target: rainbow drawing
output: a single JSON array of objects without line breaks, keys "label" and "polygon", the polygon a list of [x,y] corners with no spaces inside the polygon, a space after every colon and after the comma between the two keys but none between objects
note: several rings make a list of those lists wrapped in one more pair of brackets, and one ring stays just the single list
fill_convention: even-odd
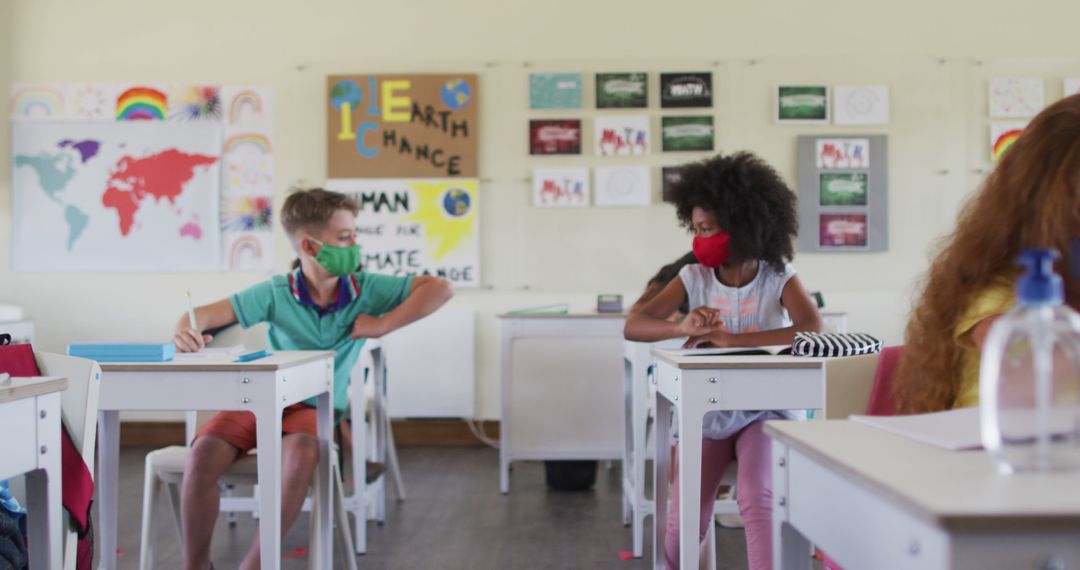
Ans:
[{"label": "rainbow drawing", "polygon": [[261,154],[270,154],[271,150],[271,145],[269,139],[264,135],[253,133],[247,133],[233,136],[227,139],[225,146],[225,153],[230,153],[240,148],[249,147],[254,149]]},{"label": "rainbow drawing", "polygon": [[238,122],[246,110],[255,115],[260,115],[263,111],[263,104],[261,99],[255,91],[251,90],[245,90],[237,93],[230,103],[228,118],[230,124]]},{"label": "rainbow drawing", "polygon": [[1025,125],[1008,124],[1006,125],[992,125],[992,159],[997,162],[1022,134]]},{"label": "rainbow drawing", "polygon": [[16,88],[11,103],[11,118],[36,118],[47,117],[54,118],[60,115],[64,107],[64,100],[63,95],[59,90],[49,86],[28,86]]},{"label": "rainbow drawing", "polygon": [[263,250],[261,242],[251,234],[246,235],[242,235],[231,244],[228,256],[229,266],[230,269],[240,269],[244,261],[252,262],[261,260],[263,256]]},{"label": "rainbow drawing", "polygon": [[116,115],[116,120],[162,120],[166,117],[167,109],[167,97],[162,91],[147,87],[134,87],[125,91],[117,98]]}]

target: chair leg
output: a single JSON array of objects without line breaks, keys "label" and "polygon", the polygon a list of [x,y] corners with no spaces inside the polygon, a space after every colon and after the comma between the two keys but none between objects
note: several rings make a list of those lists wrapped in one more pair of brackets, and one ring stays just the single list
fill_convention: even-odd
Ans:
[{"label": "chair leg", "polygon": [[[356,549],[352,539],[351,529],[349,524],[348,513],[345,506],[344,497],[344,491],[339,463],[333,463],[333,505],[337,528],[342,544],[342,554],[345,558],[348,570],[357,570],[356,555]],[[363,524],[358,519],[357,524]]]},{"label": "chair leg", "polygon": [[179,486],[174,484],[164,484],[170,510],[173,516],[174,524],[177,535],[178,544],[182,552],[184,541],[183,542],[180,495]]},{"label": "chair leg", "polygon": [[388,467],[393,474],[398,501],[406,501],[406,494],[399,464],[390,420],[388,415],[386,416],[384,429],[386,430],[386,447]]},{"label": "chair leg", "polygon": [[716,559],[716,524],[714,520],[709,520],[708,529],[702,551],[700,567],[704,570],[717,570]]},{"label": "chair leg", "polygon": [[154,550],[157,537],[156,532],[157,528],[153,516],[154,504],[160,488],[160,481],[154,470],[152,462],[153,452],[145,458],[143,501],[141,528],[139,570],[150,570],[154,564]]}]

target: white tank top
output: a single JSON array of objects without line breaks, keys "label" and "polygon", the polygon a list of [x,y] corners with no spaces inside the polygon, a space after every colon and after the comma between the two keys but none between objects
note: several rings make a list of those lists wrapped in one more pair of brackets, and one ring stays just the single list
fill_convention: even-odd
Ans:
[{"label": "white tank top", "polygon": [[[751,282],[741,287],[728,287],[716,278],[715,270],[699,264],[686,265],[679,274],[686,291],[690,310],[704,306],[718,309],[725,330],[736,334],[762,331],[788,327],[792,324],[787,311],[781,304],[781,295],[786,284],[796,273],[789,263],[782,272],[778,272],[765,262],[759,261],[757,274]],[[703,436],[708,439],[725,439],[731,437],[744,427],[757,420],[770,419],[805,419],[805,411],[777,410],[756,411],[716,411],[707,413],[703,421]]]}]

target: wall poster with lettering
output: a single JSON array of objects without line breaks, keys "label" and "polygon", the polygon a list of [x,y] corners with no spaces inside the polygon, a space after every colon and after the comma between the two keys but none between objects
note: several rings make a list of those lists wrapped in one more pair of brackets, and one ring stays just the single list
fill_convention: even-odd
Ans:
[{"label": "wall poster with lettering", "polygon": [[478,79],[476,74],[382,74],[378,75],[336,75],[327,77],[327,134],[328,178],[476,178],[478,174]]},{"label": "wall poster with lettering", "polygon": [[326,188],[352,196],[361,208],[357,218],[358,241],[361,247],[361,262],[364,270],[376,273],[398,275],[433,275],[449,280],[455,287],[478,287],[480,283],[478,228],[479,199],[476,179],[354,179],[328,179]]}]

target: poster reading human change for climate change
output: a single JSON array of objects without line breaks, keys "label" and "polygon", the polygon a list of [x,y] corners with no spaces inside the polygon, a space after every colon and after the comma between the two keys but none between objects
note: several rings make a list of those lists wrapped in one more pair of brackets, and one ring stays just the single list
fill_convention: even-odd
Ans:
[{"label": "poster reading human change for climate change", "polygon": [[478,234],[478,216],[479,204],[476,179],[351,179],[327,181],[327,188],[352,196],[361,208],[357,218],[358,240],[361,246],[361,262],[365,270],[375,273],[398,275],[434,275],[448,280],[456,286],[476,287],[480,284]]},{"label": "poster reading human change for climate change", "polygon": [[475,178],[478,174],[478,123],[477,76],[473,74],[405,74],[399,75],[349,75],[329,76],[327,86],[327,110],[328,178]]}]

